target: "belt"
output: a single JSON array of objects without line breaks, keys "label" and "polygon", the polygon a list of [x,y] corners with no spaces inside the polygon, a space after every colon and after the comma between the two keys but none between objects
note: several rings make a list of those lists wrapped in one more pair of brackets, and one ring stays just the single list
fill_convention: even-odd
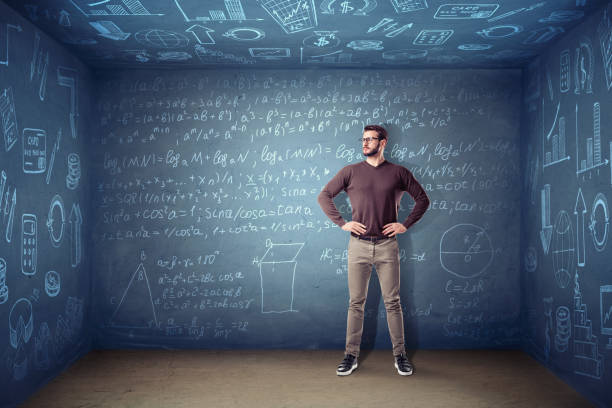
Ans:
[{"label": "belt", "polygon": [[351,235],[361,240],[367,241],[369,242],[373,242],[373,243],[392,238],[394,237],[380,236],[361,236],[351,232]]}]

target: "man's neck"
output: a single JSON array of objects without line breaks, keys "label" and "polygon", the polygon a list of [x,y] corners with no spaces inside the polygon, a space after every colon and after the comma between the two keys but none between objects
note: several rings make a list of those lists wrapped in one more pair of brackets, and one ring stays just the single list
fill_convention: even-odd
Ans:
[{"label": "man's neck", "polygon": [[384,157],[381,153],[380,155],[366,157],[366,162],[371,165],[375,167],[377,167],[385,161]]}]

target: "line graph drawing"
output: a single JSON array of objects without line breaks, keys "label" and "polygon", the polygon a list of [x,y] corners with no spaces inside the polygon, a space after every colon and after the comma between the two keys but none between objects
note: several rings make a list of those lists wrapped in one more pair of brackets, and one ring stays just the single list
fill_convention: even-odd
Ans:
[{"label": "line graph drawing", "polygon": [[306,30],[311,29],[317,26],[317,19],[316,8],[314,4],[314,0],[258,0],[264,9],[281,27],[287,34],[290,34]]},{"label": "line graph drawing", "polygon": [[550,219],[550,191],[551,187],[550,184],[545,184],[541,192],[541,225],[540,238],[543,248],[544,254],[548,254],[552,237],[552,227]]},{"label": "line graph drawing", "polygon": [[59,66],[57,69],[57,80],[59,85],[70,89],[70,121],[72,136],[73,140],[77,138],[77,129],[79,113],[78,108],[78,73],[75,69]]},{"label": "line graph drawing", "polygon": [[20,25],[6,24],[2,23],[0,26],[0,35],[4,35],[5,38],[3,42],[0,36],[0,65],[9,66],[9,31],[12,29],[22,33],[22,29]]},{"label": "line graph drawing", "polygon": [[602,252],[605,248],[608,239],[609,219],[609,211],[606,197],[600,191],[596,196],[593,202],[588,229],[591,234],[595,248],[598,252]]},{"label": "line graph drawing", "polygon": [[322,14],[328,14],[333,15],[337,13],[342,14],[350,14],[358,16],[366,16],[378,6],[377,0],[350,0],[352,1],[343,0],[339,3],[340,0],[324,0],[320,7]]},{"label": "line graph drawing", "polygon": [[545,113],[544,106],[544,98],[542,98],[542,136],[543,158],[544,156],[543,169],[570,159],[570,156],[566,152],[566,123],[565,118],[559,116],[560,110],[560,102],[558,102],[555,114],[554,119],[548,132],[545,131],[545,122],[544,117]]},{"label": "line graph drawing", "polygon": [[601,334],[605,336],[610,336],[606,345],[606,349],[612,349],[612,285],[604,285],[600,287],[600,326]]},{"label": "line graph drawing", "polygon": [[274,244],[270,239],[266,239],[266,246],[267,250],[260,259],[255,260],[259,267],[261,287],[262,304],[261,313],[274,313],[297,312],[294,308],[294,290],[295,276],[297,264],[297,258],[305,244],[304,243]]},{"label": "line graph drawing", "polygon": [[[110,320],[110,326],[122,328],[137,328],[144,329],[158,326],[157,314],[155,309],[148,277],[144,264],[146,257],[145,252],[141,250],[140,261],[127,286]],[[142,299],[147,299],[143,304]]]},{"label": "line graph drawing", "polygon": [[426,9],[428,8],[427,0],[391,0],[392,5],[397,13],[402,13],[416,11]]},{"label": "line graph drawing", "polygon": [[87,0],[70,0],[70,3],[86,17],[113,16],[162,16],[165,14],[154,13],[150,13],[139,0]]},{"label": "line graph drawing", "polygon": [[357,63],[352,61],[352,53],[344,52],[342,50],[338,50],[324,54],[310,55],[304,53],[304,47],[300,47],[300,63],[303,64],[313,63],[322,64],[350,64]]},{"label": "line graph drawing", "polygon": [[445,270],[453,275],[464,278],[473,278],[482,274],[492,262],[494,253],[489,235],[483,228],[473,224],[464,223],[455,225],[443,233],[440,242],[440,261],[442,266]]},{"label": "line graph drawing", "polygon": [[197,16],[203,9],[201,1],[195,0],[188,1],[184,0],[174,0],[175,5],[186,22],[217,22],[221,23],[227,21],[243,22],[244,21],[263,21],[263,18],[247,18],[242,5],[241,0],[225,0],[224,2],[226,9],[225,11],[217,9],[215,10],[209,10],[209,16]]}]

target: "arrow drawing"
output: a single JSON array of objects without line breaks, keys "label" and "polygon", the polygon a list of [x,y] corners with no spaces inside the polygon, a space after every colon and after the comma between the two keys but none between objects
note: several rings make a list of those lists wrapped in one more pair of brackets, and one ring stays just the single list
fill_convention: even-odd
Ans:
[{"label": "arrow drawing", "polygon": [[75,267],[79,265],[81,261],[81,226],[83,221],[81,211],[78,203],[74,203],[72,207],[69,221],[71,225],[71,257],[72,267]]},{"label": "arrow drawing", "polygon": [[545,184],[541,192],[541,213],[542,225],[540,233],[541,242],[543,247],[544,253],[547,254],[549,250],[552,236],[552,226],[550,222],[550,184]]},{"label": "arrow drawing", "polygon": [[199,44],[215,44],[215,41],[210,34],[215,31],[211,29],[197,24],[196,24],[184,30],[193,34],[196,40]]},{"label": "arrow drawing", "polygon": [[[5,42],[6,44],[3,50],[1,47],[0,50],[0,65],[4,65],[8,66],[9,60],[9,29],[14,29],[21,33],[22,29],[20,25],[16,25],[8,24],[6,26],[6,38]],[[2,41],[0,41],[0,47],[2,46]],[[1,27],[0,29],[0,35],[2,32]]]},{"label": "arrow drawing", "polygon": [[580,187],[579,189],[574,210],[574,214],[576,215],[577,223],[577,236],[578,266],[583,267],[585,266],[585,215],[587,211],[586,204]]}]

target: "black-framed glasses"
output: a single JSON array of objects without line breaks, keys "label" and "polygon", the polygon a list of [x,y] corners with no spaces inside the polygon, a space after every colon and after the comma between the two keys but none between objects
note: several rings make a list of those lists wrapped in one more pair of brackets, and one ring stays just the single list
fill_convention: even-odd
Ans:
[{"label": "black-framed glasses", "polygon": [[373,141],[374,140],[381,140],[381,138],[375,137],[363,137],[358,139],[363,145],[364,141],[365,143],[369,143]]}]

